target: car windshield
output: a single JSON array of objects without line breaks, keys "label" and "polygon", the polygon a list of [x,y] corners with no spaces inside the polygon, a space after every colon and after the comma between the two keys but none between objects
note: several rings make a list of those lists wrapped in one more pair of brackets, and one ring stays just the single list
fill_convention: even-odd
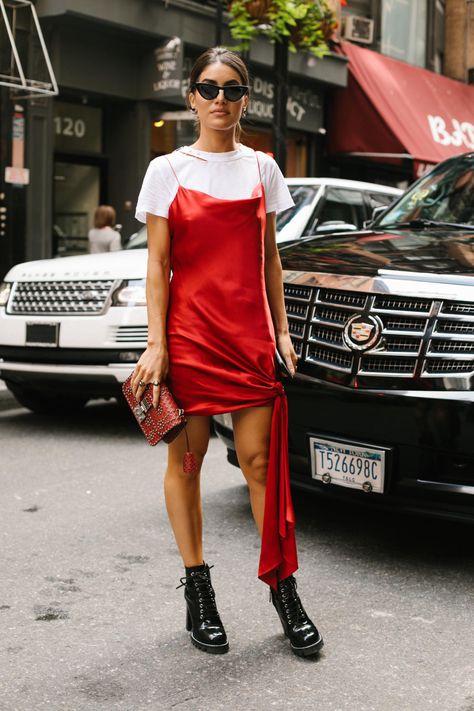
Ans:
[{"label": "car windshield", "polygon": [[126,244],[124,248],[127,249],[147,249],[147,230],[145,224],[138,232],[132,235]]},{"label": "car windshield", "polygon": [[[294,206],[278,214],[276,222],[276,228],[278,233],[284,231],[285,234],[292,231],[293,223],[303,218],[305,213],[311,211],[313,202],[320,188],[319,185],[289,185],[290,193],[295,203]],[[133,234],[125,245],[125,249],[142,249],[147,248],[147,237],[146,226],[143,226],[137,233]]]},{"label": "car windshield", "polygon": [[443,223],[470,225],[474,226],[474,158],[472,154],[440,164],[414,185],[393,208],[389,210],[375,223],[375,227],[393,226],[399,223],[428,220]]},{"label": "car windshield", "polygon": [[320,188],[320,185],[289,185],[289,191],[295,203],[295,206],[288,208],[277,215],[276,224],[276,228],[277,232],[281,232],[285,227],[287,231],[291,230],[290,223],[300,219],[302,213],[311,211],[311,207],[316,195]]}]

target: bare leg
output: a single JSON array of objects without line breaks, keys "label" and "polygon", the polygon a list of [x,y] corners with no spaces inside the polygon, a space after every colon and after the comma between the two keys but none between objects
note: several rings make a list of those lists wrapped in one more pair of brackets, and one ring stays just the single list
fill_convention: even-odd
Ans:
[{"label": "bare leg", "polygon": [[232,412],[232,416],[235,446],[240,467],[248,483],[252,511],[259,534],[262,536],[267,474],[273,405],[266,406],[250,407]]},{"label": "bare leg", "polygon": [[210,418],[206,416],[187,416],[187,430],[191,447],[199,466],[199,471],[195,474],[183,473],[183,456],[186,450],[186,443],[184,431],[168,446],[168,464],[164,480],[164,488],[166,505],[169,518],[184,565],[189,567],[203,564],[202,533],[202,513],[200,489],[200,474],[202,462],[208,447]]}]

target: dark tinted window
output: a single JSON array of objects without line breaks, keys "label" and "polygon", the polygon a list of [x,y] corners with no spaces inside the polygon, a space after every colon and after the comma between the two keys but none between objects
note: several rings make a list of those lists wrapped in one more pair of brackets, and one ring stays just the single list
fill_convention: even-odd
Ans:
[{"label": "dark tinted window", "polygon": [[355,226],[361,228],[366,217],[363,194],[359,191],[342,188],[326,188],[326,197],[324,205],[318,217],[318,227],[326,222],[341,221]]}]

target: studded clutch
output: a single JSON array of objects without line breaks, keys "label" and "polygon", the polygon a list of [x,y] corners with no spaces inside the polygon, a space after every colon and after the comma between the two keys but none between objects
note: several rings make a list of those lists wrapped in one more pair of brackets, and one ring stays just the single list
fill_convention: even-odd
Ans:
[{"label": "studded clutch", "polygon": [[122,390],[134,416],[149,444],[153,446],[162,440],[168,443],[173,441],[186,425],[183,409],[179,408],[170,391],[165,383],[161,383],[160,390],[160,398],[157,408],[153,407],[153,386],[147,383],[141,400],[137,401],[130,386],[133,373],[123,382]]}]

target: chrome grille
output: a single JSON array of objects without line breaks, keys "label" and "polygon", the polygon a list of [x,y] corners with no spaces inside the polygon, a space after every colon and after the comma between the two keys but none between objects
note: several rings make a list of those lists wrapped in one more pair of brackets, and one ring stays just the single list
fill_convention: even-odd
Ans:
[{"label": "chrome grille", "polygon": [[86,280],[68,281],[46,281],[16,282],[7,312],[14,314],[68,314],[72,315],[89,314],[98,314],[104,311],[109,296],[114,283],[114,280]]},{"label": "chrome grille", "polygon": [[[293,343],[302,361],[357,375],[411,378],[418,374],[429,376],[463,375],[474,371],[474,303],[436,300],[387,294],[375,294],[325,288],[309,287],[302,291],[302,286],[286,284],[285,296],[290,332],[294,339]],[[344,326],[353,315],[374,315],[382,322],[381,340],[370,351],[358,351],[350,349],[343,337]]]},{"label": "chrome grille", "polygon": [[114,326],[109,328],[109,340],[115,343],[131,343],[135,344],[138,343],[146,345],[148,336],[148,331],[147,326]]}]

